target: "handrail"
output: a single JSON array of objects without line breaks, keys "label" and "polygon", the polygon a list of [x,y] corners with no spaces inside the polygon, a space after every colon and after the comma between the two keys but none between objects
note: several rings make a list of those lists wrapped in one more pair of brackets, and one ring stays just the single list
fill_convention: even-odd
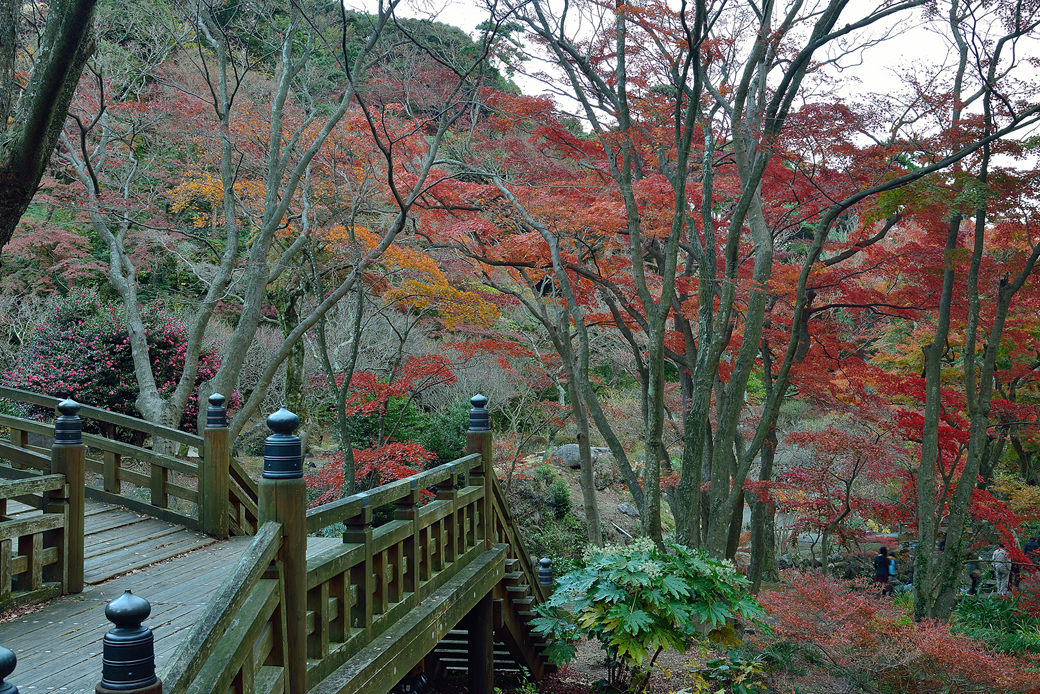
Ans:
[{"label": "handrail", "polygon": [[186,638],[179,646],[162,677],[165,690],[170,694],[183,694],[204,665],[221,637],[232,624],[253,590],[277,554],[282,538],[282,527],[280,523],[270,521],[263,524],[233,570],[223,582]]},{"label": "handrail", "polygon": [[529,585],[536,595],[536,601],[540,603],[545,602],[548,598],[538,579],[538,575],[530,561],[525,545],[522,541],[509,512],[507,504],[496,475],[492,475],[492,485],[495,510],[501,515],[504,526],[509,536],[509,544],[518,549],[516,553]]},{"label": "handrail", "polygon": [[336,500],[308,510],[307,514],[306,529],[309,534],[336,523],[345,521],[360,514],[365,506],[376,507],[402,499],[409,495],[413,486],[423,489],[447,480],[453,474],[457,475],[467,472],[480,464],[480,453],[468,455],[411,476],[382,485],[373,489]]},{"label": "handrail", "polygon": [[54,474],[18,480],[6,480],[0,481],[0,499],[9,499],[61,489],[65,483],[64,475]]},{"label": "handrail", "polygon": [[0,441],[0,459],[4,459],[36,470],[45,471],[49,471],[50,467],[50,457],[28,449],[21,448],[5,441]]},{"label": "handrail", "polygon": [[[195,447],[200,447],[203,443],[203,437],[172,428],[154,424],[132,417],[81,403],[79,417],[92,419],[139,431]],[[60,399],[56,397],[8,387],[0,385],[0,397],[15,401],[55,409]]]}]

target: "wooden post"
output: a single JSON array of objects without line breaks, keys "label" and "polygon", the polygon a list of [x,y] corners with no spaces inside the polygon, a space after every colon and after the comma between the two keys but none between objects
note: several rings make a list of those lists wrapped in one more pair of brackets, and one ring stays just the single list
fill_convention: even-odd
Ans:
[{"label": "wooden post", "polygon": [[64,492],[51,492],[48,503],[61,503],[67,510],[64,545],[65,593],[81,593],[84,586],[85,516],[85,447],[82,440],[82,424],[78,414],[81,406],[70,398],[57,404],[60,414],[55,423],[55,439],[51,451],[51,473],[65,475],[66,487]]},{"label": "wooden post", "polygon": [[441,534],[444,545],[439,552],[444,565],[450,565],[463,553],[459,549],[458,543],[459,533],[459,517],[457,505],[457,492],[455,488],[458,482],[458,475],[454,464],[450,469],[450,476],[437,485],[436,499],[447,501],[451,504],[451,511],[442,522],[447,521],[447,532]]},{"label": "wooden post", "polygon": [[419,533],[418,506],[421,490],[413,479],[410,489],[410,494],[396,501],[395,520],[403,520],[411,522],[411,531],[401,544],[399,560],[402,565],[400,569],[395,568],[395,577],[400,577],[401,583],[395,590],[395,601],[403,600],[406,593],[412,593],[415,605],[419,605],[420,597],[420,579],[418,571],[418,563],[420,540]]},{"label": "wooden post", "polygon": [[373,604],[375,596],[375,582],[373,574],[373,530],[372,526],[373,514],[369,498],[363,496],[361,513],[345,521],[346,530],[343,535],[343,542],[362,544],[364,549],[363,560],[350,570],[350,583],[357,587],[357,599],[350,613],[350,627],[364,630],[366,643],[372,638]]},{"label": "wooden post", "polygon": [[478,601],[467,616],[466,625],[468,636],[468,694],[493,694],[494,690],[493,675],[494,669],[493,656],[493,594],[489,592]]},{"label": "wooden post", "polygon": [[492,465],[492,434],[489,422],[489,414],[486,408],[488,401],[484,395],[476,394],[470,401],[472,406],[469,417],[469,428],[467,432],[467,454],[481,453],[481,463],[470,472],[470,485],[483,485],[483,497],[479,505],[479,518],[472,519],[475,525],[479,522],[479,528],[475,533],[475,539],[483,540],[485,549],[490,549],[494,543],[492,527],[492,483],[494,472]]},{"label": "wooden post", "polygon": [[228,537],[229,531],[229,482],[230,452],[225,404],[225,397],[217,392],[208,397],[210,405],[207,411],[207,421],[204,433],[204,447],[198,480],[199,518],[202,531],[221,539]]},{"label": "wooden post", "polygon": [[282,524],[282,543],[276,559],[283,567],[285,601],[282,607],[286,632],[283,637],[287,652],[286,673],[286,690],[288,694],[306,694],[307,647],[306,630],[306,490],[302,469],[302,455],[300,438],[291,433],[299,426],[299,417],[283,408],[268,417],[267,424],[274,433],[266,439],[263,476],[259,483],[259,523],[273,520]]}]

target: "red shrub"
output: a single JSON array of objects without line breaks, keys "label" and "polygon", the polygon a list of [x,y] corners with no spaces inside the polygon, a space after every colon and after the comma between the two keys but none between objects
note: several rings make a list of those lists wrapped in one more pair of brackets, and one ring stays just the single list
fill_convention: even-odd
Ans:
[{"label": "red shrub", "polygon": [[921,694],[929,693],[966,694],[977,692],[1040,694],[1040,670],[1036,662],[993,652],[969,637],[951,632],[948,624],[932,622],[916,623],[890,600],[877,599],[875,590],[863,581],[834,581],[817,574],[784,573],[790,588],[782,592],[765,591],[758,597],[771,616],[776,636],[801,648],[814,651],[839,674],[852,680],[891,692]]},{"label": "red shrub", "polygon": [[[354,455],[358,490],[373,488],[399,479],[403,479],[422,471],[427,463],[435,459],[437,455],[424,449],[420,444],[395,442],[373,449],[354,450]],[[343,482],[343,454],[335,453],[328,456],[325,465],[315,473],[304,475],[309,490],[317,491],[318,495],[308,506],[313,507],[335,500],[339,497]],[[424,496],[433,496],[424,490]]]}]

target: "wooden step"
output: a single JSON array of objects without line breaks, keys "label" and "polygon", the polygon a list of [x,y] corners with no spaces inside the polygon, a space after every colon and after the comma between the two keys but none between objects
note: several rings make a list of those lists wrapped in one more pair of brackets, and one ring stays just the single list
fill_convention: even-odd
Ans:
[{"label": "wooden step", "polygon": [[515,586],[507,586],[507,593],[512,597],[518,597],[520,598],[527,597],[530,589],[530,586],[526,584]]}]

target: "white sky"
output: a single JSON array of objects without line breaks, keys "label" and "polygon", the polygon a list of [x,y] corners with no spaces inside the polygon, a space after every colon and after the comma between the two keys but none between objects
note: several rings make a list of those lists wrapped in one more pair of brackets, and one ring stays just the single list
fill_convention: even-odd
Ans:
[{"label": "white sky", "polygon": [[[850,102],[869,101],[872,95],[887,95],[903,81],[900,75],[910,71],[920,74],[924,70],[913,70],[915,65],[934,65],[949,62],[951,50],[948,40],[929,27],[922,8],[900,14],[886,26],[879,24],[869,29],[871,37],[880,38],[890,31],[890,37],[843,59],[839,80],[839,94]],[[479,0],[404,0],[404,5],[398,10],[403,16],[429,18],[458,27],[471,35],[475,35],[475,28],[488,16]],[[864,17],[879,5],[878,0],[853,0],[838,21],[838,27]],[[526,95],[549,93],[544,84],[519,74],[512,78]],[[1040,55],[1040,41],[1034,36],[1029,44],[1023,44],[1016,57],[1020,62],[1024,57]],[[376,0],[343,0],[348,7],[370,11],[375,8]],[[555,97],[562,108],[577,110],[574,103],[556,93]],[[1040,71],[1033,67],[1026,76],[1040,82]],[[946,11],[946,3],[940,3],[940,12]],[[560,80],[559,87],[563,91],[564,80]],[[942,15],[933,21],[943,22]],[[668,0],[677,7],[677,0]],[[822,59],[824,54],[818,53],[817,58]],[[806,5],[812,5],[814,0],[809,0]],[[816,0],[820,5],[827,0]]]},{"label": "white sky", "polygon": [[[845,61],[844,77],[853,77],[861,82],[862,93],[885,93],[895,76],[894,70],[908,66],[917,60],[926,59],[931,62],[947,53],[947,47],[939,37],[922,26],[924,20],[919,11],[913,15],[903,14],[895,28],[899,35],[863,52],[860,64],[854,66],[852,60]],[[404,16],[428,18],[458,27],[471,35],[475,35],[475,29],[488,16],[481,3],[468,0],[407,0],[398,11]],[[876,3],[865,0],[855,0],[841,18],[850,20],[861,17]],[[518,76],[517,82],[526,93],[540,93],[543,89],[537,82]],[[371,11],[375,8],[374,0],[344,0],[346,5],[355,9]]]}]

